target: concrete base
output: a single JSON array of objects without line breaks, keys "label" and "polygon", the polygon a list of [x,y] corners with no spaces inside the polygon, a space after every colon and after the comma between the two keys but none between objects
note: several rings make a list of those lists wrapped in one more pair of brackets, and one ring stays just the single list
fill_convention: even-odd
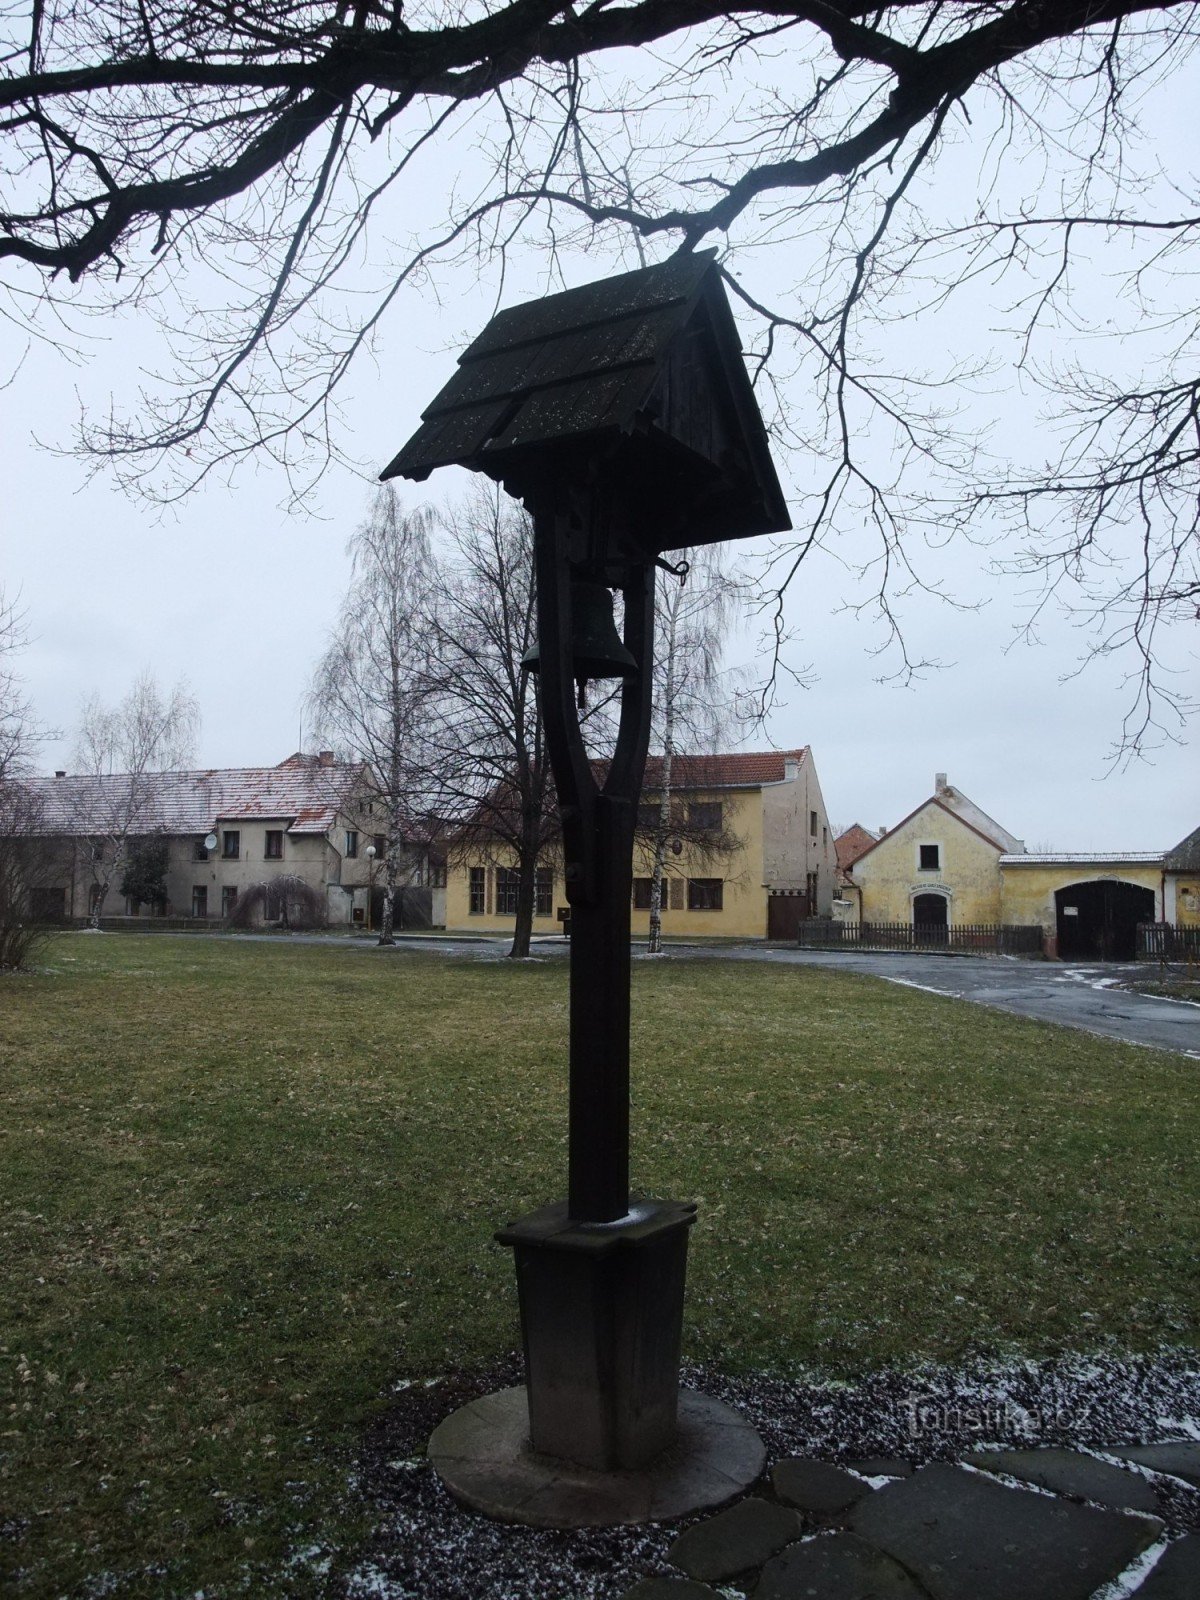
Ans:
[{"label": "concrete base", "polygon": [[679,1396],[677,1441],[644,1468],[604,1472],[533,1452],[530,1446],[527,1396],[524,1386],[503,1390],[465,1406],[442,1422],[430,1438],[427,1455],[450,1492],[466,1505],[498,1520],[543,1527],[576,1528],[667,1521],[725,1504],[748,1488],[763,1472],[766,1448],[754,1427],[735,1410],[716,1400],[685,1389]]}]

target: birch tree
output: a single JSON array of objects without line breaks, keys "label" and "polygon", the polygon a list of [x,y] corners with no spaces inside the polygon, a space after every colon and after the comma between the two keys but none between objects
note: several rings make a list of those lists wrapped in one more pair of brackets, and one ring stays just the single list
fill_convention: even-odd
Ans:
[{"label": "birch tree", "polygon": [[332,636],[316,670],[310,696],[311,711],[322,734],[368,766],[385,811],[384,896],[378,944],[394,945],[394,905],[401,863],[407,844],[428,845],[436,698],[432,673],[431,608],[440,579],[432,542],[435,516],[427,507],[406,511],[390,483],[376,491],[368,516],[347,544],[352,576]]},{"label": "birch tree", "polygon": [[648,950],[652,954],[662,953],[663,889],[670,839],[686,834],[696,848],[714,850],[726,842],[685,826],[674,810],[672,782],[675,757],[683,746],[695,754],[713,752],[736,718],[733,680],[721,674],[721,659],[737,605],[737,587],[728,570],[720,547],[709,546],[675,553],[675,560],[688,563],[685,578],[662,570],[657,573],[654,708],[656,741],[663,750],[658,768],[658,805],[656,826],[651,830],[652,853]]},{"label": "birch tree", "polygon": [[158,775],[187,767],[192,762],[200,725],[199,705],[181,680],[165,697],[148,670],[137,678],[128,694],[115,707],[106,707],[97,695],[84,700],[76,740],[75,760],[79,772],[95,780],[88,786],[85,823],[91,837],[90,864],[92,883],[91,927],[98,930],[111,883],[125,866],[131,839],[153,834],[163,826]]},{"label": "birch tree", "polygon": [[440,715],[434,762],[440,788],[439,812],[453,821],[450,850],[459,863],[481,858],[516,877],[512,955],[518,958],[529,955],[539,862],[558,834],[538,709],[537,675],[522,671],[521,660],[537,638],[531,519],[497,490],[480,485],[446,515],[450,546],[430,615]]}]

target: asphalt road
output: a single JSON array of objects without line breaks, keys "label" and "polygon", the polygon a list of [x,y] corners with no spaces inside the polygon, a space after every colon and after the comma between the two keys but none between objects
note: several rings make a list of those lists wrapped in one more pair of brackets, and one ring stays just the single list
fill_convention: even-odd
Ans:
[{"label": "asphalt road", "polygon": [[1135,975],[1147,976],[1146,966],[1110,964],[1079,965],[1022,961],[1014,959],[963,958],[918,954],[883,954],[804,951],[783,948],[741,947],[719,953],[729,957],[866,972],[896,983],[1141,1045],[1176,1051],[1200,1061],[1200,1005],[1137,994],[1116,986]]},{"label": "asphalt road", "polygon": [[[911,953],[890,954],[810,951],[774,945],[751,944],[735,946],[668,945],[666,959],[728,959],[823,967],[868,973],[886,980],[1131,1043],[1178,1052],[1200,1061],[1200,1005],[1137,994],[1117,986],[1135,975],[1146,976],[1147,966],[1111,964],[1076,965],[1001,958],[957,957]],[[457,939],[452,935],[399,935],[395,953],[420,949],[450,958],[504,960],[510,942],[508,938]],[[366,953],[379,951],[374,941],[319,934],[289,936],[298,942],[337,943]],[[562,959],[568,951],[563,937],[544,937],[533,941],[531,960]],[[279,934],[222,935],[224,938],[277,939]]]}]

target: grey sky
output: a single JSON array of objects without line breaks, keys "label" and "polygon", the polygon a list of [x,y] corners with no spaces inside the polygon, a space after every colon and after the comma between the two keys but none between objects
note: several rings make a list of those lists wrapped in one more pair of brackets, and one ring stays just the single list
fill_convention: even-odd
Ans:
[{"label": "grey sky", "polygon": [[[70,732],[85,693],[117,699],[145,666],[165,685],[185,676],[202,707],[201,765],[250,765],[279,761],[297,746],[302,696],[348,577],[342,546],[364,511],[371,479],[410,432],[461,348],[493,310],[497,281],[463,270],[405,293],[343,394],[345,439],[364,472],[335,466],[289,515],[283,474],[266,459],[227,485],[214,480],[166,515],[118,493],[103,474],[86,483],[80,465],[35,443],[66,444],[80,410],[102,414],[112,393],[133,404],[143,372],[162,367],[162,345],[152,324],[130,312],[93,319],[64,352],[27,342],[12,326],[0,323],[0,376],[21,368],[1,395],[6,485],[0,576],[27,608],[31,642],[22,666],[41,719]],[[1022,586],[988,575],[988,551],[959,542],[924,552],[925,572],[982,609],[959,612],[917,592],[901,607],[910,651],[948,664],[909,688],[877,681],[896,661],[872,655],[884,638],[876,624],[843,608],[860,590],[851,573],[870,553],[855,507],[848,504],[838,525],[838,545],[807,560],[788,594],[789,660],[812,671],[811,687],[786,689],[759,743],[811,744],[832,818],[892,825],[930,793],[938,770],[1032,847],[1099,849],[1167,848],[1200,822],[1200,785],[1194,747],[1165,743],[1152,760],[1112,774],[1105,759],[1120,729],[1125,662],[1098,662],[1064,683],[1084,652],[1084,637],[1058,614],[1046,617],[1039,646],[1012,645]],[[1012,369],[1012,293],[980,281],[911,337],[901,321],[879,329],[878,346],[895,369],[920,373],[975,356],[994,361],[993,374],[952,394],[959,415],[998,423],[1005,440],[1027,443],[1038,427],[1032,384]],[[777,240],[733,262],[759,295],[803,295],[809,242]],[[1081,291],[1097,309],[1092,325],[1048,327],[1043,353],[1064,357],[1104,332],[1104,283]],[[1164,101],[1150,132],[1165,143],[1191,125],[1196,75],[1192,68]],[[778,457],[799,521],[823,464],[798,448]],[[547,288],[535,258],[525,257],[503,287],[505,304]],[[1179,687],[1196,686],[1195,640],[1184,636],[1168,644]],[[457,490],[454,472],[402,488],[405,498],[441,500]],[[583,282],[609,269],[608,259],[568,256],[570,281]],[[45,767],[70,766],[70,739],[46,746]],[[737,643],[742,659],[762,665],[761,646],[750,630]],[[786,395],[793,415],[803,420],[807,394],[800,378]],[[888,442],[872,433],[863,446],[886,468]],[[939,182],[965,181],[952,159]]]}]

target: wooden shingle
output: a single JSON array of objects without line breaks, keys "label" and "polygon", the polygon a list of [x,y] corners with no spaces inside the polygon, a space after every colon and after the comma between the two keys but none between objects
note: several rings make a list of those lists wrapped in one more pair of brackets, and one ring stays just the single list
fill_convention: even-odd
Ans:
[{"label": "wooden shingle", "polygon": [[463,354],[453,376],[423,414],[422,424],[381,476],[423,479],[438,467],[455,464],[487,473],[531,504],[545,503],[550,487],[602,466],[612,494],[624,494],[623,518],[642,547],[660,549],[786,529],[790,524],[713,252],[701,252],[500,311]]}]

